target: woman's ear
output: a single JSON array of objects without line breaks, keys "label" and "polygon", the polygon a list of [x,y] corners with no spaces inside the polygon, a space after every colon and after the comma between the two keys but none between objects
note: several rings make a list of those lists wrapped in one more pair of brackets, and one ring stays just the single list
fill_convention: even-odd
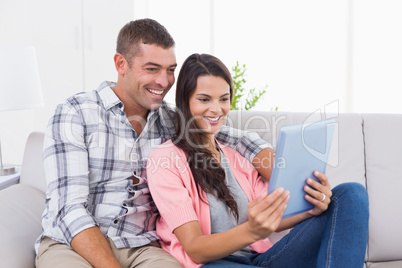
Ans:
[{"label": "woman's ear", "polygon": [[127,62],[123,55],[119,53],[116,53],[114,57],[115,66],[118,73],[118,74],[124,76],[127,71],[128,67],[128,63]]}]

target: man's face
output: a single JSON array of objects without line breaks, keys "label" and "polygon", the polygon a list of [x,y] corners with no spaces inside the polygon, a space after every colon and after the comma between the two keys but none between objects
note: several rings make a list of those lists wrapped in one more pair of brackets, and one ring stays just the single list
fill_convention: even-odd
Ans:
[{"label": "man's face", "polygon": [[140,47],[142,54],[132,59],[131,68],[128,69],[123,79],[124,89],[126,97],[124,102],[125,106],[135,109],[137,113],[142,113],[146,114],[150,110],[154,110],[160,107],[163,99],[174,83],[175,79],[174,72],[177,66],[175,52],[173,47],[166,49],[153,44],[140,44]]}]

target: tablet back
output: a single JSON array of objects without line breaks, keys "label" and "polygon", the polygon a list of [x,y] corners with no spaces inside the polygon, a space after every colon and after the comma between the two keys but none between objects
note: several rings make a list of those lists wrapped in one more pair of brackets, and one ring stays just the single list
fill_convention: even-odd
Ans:
[{"label": "tablet back", "polygon": [[312,209],[313,205],[307,201],[304,197],[306,193],[303,188],[306,183],[307,178],[318,180],[312,173],[316,170],[325,173],[335,125],[335,119],[284,126],[280,129],[277,144],[276,153],[268,190],[269,194],[273,192],[276,188],[281,187],[290,191],[290,199],[283,217],[286,218]]}]

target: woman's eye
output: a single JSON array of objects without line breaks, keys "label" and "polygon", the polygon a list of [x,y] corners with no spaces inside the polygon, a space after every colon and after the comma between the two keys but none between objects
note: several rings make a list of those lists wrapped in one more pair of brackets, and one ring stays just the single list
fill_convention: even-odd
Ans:
[{"label": "woman's eye", "polygon": [[199,101],[204,102],[206,102],[210,100],[208,99],[204,98],[200,98]]},{"label": "woman's eye", "polygon": [[224,102],[229,101],[229,98],[223,98],[220,100]]}]

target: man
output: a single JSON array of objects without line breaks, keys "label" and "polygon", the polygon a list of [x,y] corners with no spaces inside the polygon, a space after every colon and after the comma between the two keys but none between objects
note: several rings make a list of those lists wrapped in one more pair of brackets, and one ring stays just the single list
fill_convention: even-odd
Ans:
[{"label": "man", "polygon": [[[48,187],[46,202],[47,206],[42,219],[43,231],[36,244],[37,257],[35,262],[38,267],[182,267],[177,261],[159,247],[155,230],[156,209],[150,195],[146,180],[145,168],[147,158],[152,149],[175,135],[173,111],[163,102],[163,98],[175,82],[174,72],[177,65],[174,49],[174,40],[163,26],[150,18],[130,22],[121,29],[117,42],[117,52],[114,58],[115,65],[118,75],[117,83],[105,82],[96,90],[92,92],[76,94],[57,107],[55,114],[51,119],[46,132],[44,151],[44,162]],[[256,165],[272,151],[266,149],[269,145],[257,138],[256,134],[239,135],[227,129],[216,136],[220,141],[235,148]],[[260,168],[263,176],[269,177],[269,169]]]}]

